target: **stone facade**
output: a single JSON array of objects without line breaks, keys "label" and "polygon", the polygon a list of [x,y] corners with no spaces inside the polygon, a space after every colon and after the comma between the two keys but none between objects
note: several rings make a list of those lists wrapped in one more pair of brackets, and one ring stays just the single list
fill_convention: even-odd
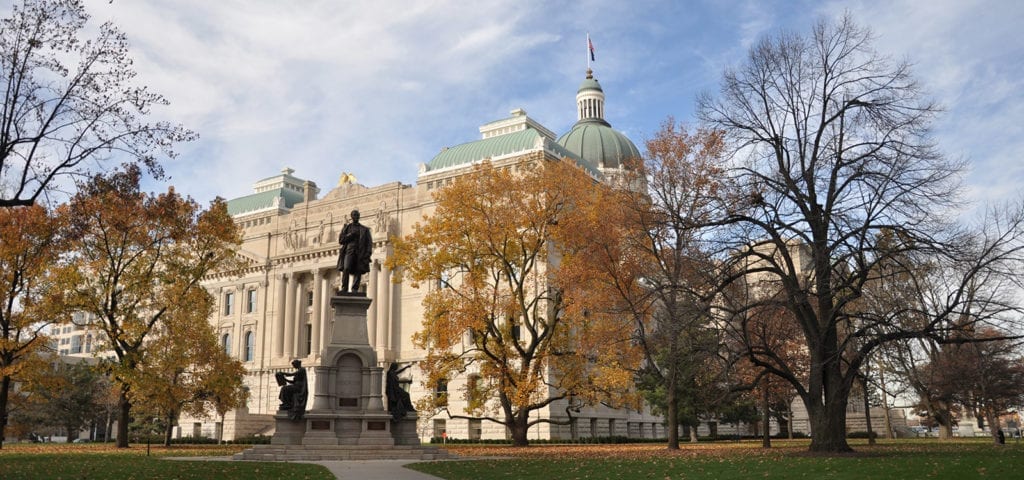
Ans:
[{"label": "stone facade", "polygon": [[[226,439],[273,432],[278,390],[273,374],[290,370],[290,361],[299,358],[308,369],[310,385],[316,385],[333,327],[330,299],[339,282],[336,266],[339,233],[352,210],[360,210],[362,223],[371,229],[374,246],[370,273],[363,276],[361,289],[373,301],[367,314],[366,332],[381,369],[393,362],[408,363],[422,359],[426,353],[413,347],[411,335],[421,328],[425,290],[393,282],[395,275],[384,263],[392,251],[392,239],[411,233],[413,226],[435,209],[432,193],[468,171],[480,158],[456,157],[482,149],[471,143],[446,154],[445,161],[422,166],[415,186],[395,182],[369,187],[356,183],[349,174],[342,174],[342,181],[321,198],[316,198],[317,186],[291,175],[294,171],[286,168],[280,175],[258,181],[252,195],[234,203],[233,216],[243,231],[243,245],[238,253],[249,263],[243,272],[210,276],[204,285],[218,301],[216,314],[210,319],[226,349],[247,367],[245,382],[251,396],[247,406],[224,417],[223,434]],[[538,425],[530,430],[530,438],[565,438],[616,435],[663,436],[660,417],[645,413],[599,407],[584,409],[575,426]],[[479,146],[499,145],[501,136],[535,133],[537,137],[510,151],[495,151],[485,157],[496,165],[567,159],[566,150],[555,142],[551,132],[516,109],[510,118],[482,126]],[[423,440],[445,433],[450,438],[507,438],[505,427],[488,422],[420,416],[416,431]],[[404,373],[412,400],[436,393],[420,383],[422,376],[415,367]],[[450,410],[460,413],[465,403],[456,393],[466,378],[449,379]],[[276,188],[282,191],[300,184],[305,188],[302,200],[289,205],[287,194],[269,200]],[[200,425],[200,432],[215,431],[212,420],[183,418],[180,425]],[[556,419],[565,412],[565,404],[557,401],[539,415]],[[180,431],[188,436],[189,426]],[[571,160],[582,161],[570,153]]]}]

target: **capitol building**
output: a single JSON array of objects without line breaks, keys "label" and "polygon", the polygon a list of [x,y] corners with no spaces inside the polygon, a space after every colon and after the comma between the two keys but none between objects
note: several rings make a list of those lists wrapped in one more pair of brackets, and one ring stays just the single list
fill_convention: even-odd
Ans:
[{"label": "capitol building", "polygon": [[[247,405],[220,418],[181,418],[179,435],[232,438],[273,433],[279,388],[273,375],[291,370],[291,360],[300,359],[315,385],[315,367],[321,364],[321,353],[331,337],[333,314],[329,301],[338,286],[338,235],[352,210],[361,211],[361,223],[371,229],[373,240],[371,271],[362,277],[361,289],[373,301],[367,315],[368,339],[384,369],[393,363],[415,363],[426,354],[412,344],[412,335],[422,327],[424,289],[393,281],[395,274],[384,263],[394,248],[390,240],[411,233],[413,225],[434,210],[433,193],[484,159],[498,165],[544,160],[576,162],[598,179],[613,180],[626,160],[641,156],[634,143],[605,120],[605,94],[589,68],[576,96],[578,122],[560,137],[518,108],[509,117],[484,124],[479,129],[480,139],[446,148],[421,165],[414,186],[395,182],[365,187],[343,172],[337,186],[326,192],[291,168],[253,183],[253,193],[228,201],[229,211],[244,234],[239,254],[247,264],[242,271],[208,276],[204,285],[217,300],[217,310],[210,319],[226,352],[242,361],[247,371],[244,381],[250,394]],[[566,426],[544,423],[531,428],[528,439],[568,439],[614,435],[641,438],[665,437],[662,418],[645,411],[614,409],[599,405],[582,408]],[[418,430],[420,438],[502,439],[509,437],[504,426],[479,420],[456,419],[420,412]],[[412,400],[437,393],[439,387],[451,392],[448,409],[461,414],[466,403],[458,393],[468,379],[452,378],[443,386],[424,386],[415,365],[403,373]],[[539,413],[541,418],[568,422],[565,403],[555,403]]]}]

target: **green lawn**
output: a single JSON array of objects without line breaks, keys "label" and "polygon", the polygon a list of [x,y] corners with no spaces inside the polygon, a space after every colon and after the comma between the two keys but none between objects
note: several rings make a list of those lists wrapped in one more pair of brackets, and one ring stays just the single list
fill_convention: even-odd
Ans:
[{"label": "green lawn", "polygon": [[[657,444],[607,445],[548,445],[517,449],[505,446],[453,446],[448,449],[465,460],[413,464],[411,468],[447,479],[650,479],[661,480],[726,478],[731,479],[920,479],[1024,478],[1024,444],[1012,442],[998,448],[985,439],[946,442],[933,439],[887,441],[871,448],[862,441],[851,441],[857,453],[846,456],[811,456],[806,453],[807,441],[774,441],[775,448],[764,450],[755,442],[720,442],[683,445],[681,451],[671,452]],[[175,446],[168,449],[153,447],[151,456],[146,456],[146,445],[135,445],[126,451],[114,449],[110,444],[5,444],[0,453],[0,480],[37,479],[332,479],[330,472],[318,465],[295,463],[201,461],[169,460],[164,457],[227,456],[246,448],[242,446]]]},{"label": "green lawn", "polygon": [[241,480],[268,479],[293,479],[326,480],[335,478],[326,468],[318,465],[294,463],[202,461],[169,460],[164,457],[197,456],[226,456],[245,448],[216,446],[192,447],[153,448],[150,457],[146,455],[146,445],[135,445],[127,450],[117,450],[108,444],[77,444],[73,445],[51,444],[4,444],[0,454],[0,480],[39,479],[55,480],[68,479],[128,480],[133,479],[198,479],[237,479]]},{"label": "green lawn", "polygon": [[768,451],[757,448],[759,443],[745,442],[683,446],[679,452],[666,452],[664,448],[629,445],[554,447],[530,447],[524,452],[508,452],[509,449],[452,449],[465,458],[476,456],[513,455],[517,458],[413,464],[410,468],[447,479],[608,479],[797,479],[929,479],[1024,478],[1024,446],[1012,443],[1001,447],[992,446],[989,440],[945,442],[930,439],[923,441],[897,441],[873,447],[855,444],[856,453],[845,457],[811,456],[805,453],[806,443],[775,442],[782,446]]}]

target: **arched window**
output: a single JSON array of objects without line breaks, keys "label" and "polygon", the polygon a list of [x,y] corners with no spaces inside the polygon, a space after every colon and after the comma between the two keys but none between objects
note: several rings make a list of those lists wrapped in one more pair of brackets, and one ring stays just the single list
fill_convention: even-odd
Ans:
[{"label": "arched window", "polygon": [[230,333],[226,333],[222,335],[222,346],[226,354],[230,356],[231,354]]},{"label": "arched window", "polygon": [[249,362],[254,361],[254,348],[255,344],[254,333],[251,331],[245,333],[245,342],[244,361]]}]

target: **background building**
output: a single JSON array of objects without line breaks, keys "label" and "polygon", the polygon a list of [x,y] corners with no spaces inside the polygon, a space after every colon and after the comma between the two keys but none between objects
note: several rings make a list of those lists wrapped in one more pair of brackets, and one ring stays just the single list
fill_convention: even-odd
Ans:
[{"label": "background building", "polygon": [[[333,316],[329,301],[337,287],[338,235],[353,209],[361,211],[361,222],[372,230],[374,245],[370,273],[362,277],[362,288],[373,301],[367,319],[368,338],[384,368],[393,362],[414,363],[425,355],[412,344],[412,334],[421,328],[422,300],[427,291],[392,281],[394,274],[384,263],[393,249],[391,239],[411,233],[413,225],[433,212],[433,191],[450,183],[454,177],[467,173],[473,164],[487,159],[497,165],[539,160],[574,161],[599,178],[612,181],[626,160],[641,155],[635,144],[605,121],[605,94],[589,69],[576,95],[578,120],[571,130],[560,137],[518,108],[509,117],[480,126],[481,139],[446,148],[420,167],[415,186],[396,182],[370,187],[359,184],[352,175],[339,171],[340,181],[321,198],[317,185],[295,176],[292,168],[254,183],[252,194],[228,201],[229,211],[243,231],[243,244],[239,253],[249,264],[243,271],[210,276],[204,284],[219,302],[211,320],[226,351],[243,361],[248,370],[245,382],[251,394],[247,407],[228,413],[222,426],[208,419],[181,418],[180,435],[214,436],[222,430],[225,438],[271,433],[278,404],[275,372],[291,370],[290,361],[300,358],[315,383],[313,367],[321,363],[320,353],[330,337]],[[596,407],[584,408],[570,426],[539,425],[531,429],[530,438],[565,438],[616,435],[655,438],[664,436],[661,417],[642,412]],[[506,438],[505,427],[485,421],[420,416],[420,437],[425,439],[445,433],[451,438]],[[438,393],[433,389],[423,389],[415,366],[405,373],[412,400]],[[566,418],[564,401],[540,413],[548,418]],[[470,379],[454,378],[441,388],[455,392]],[[449,409],[462,412],[462,399],[452,394]]]}]

